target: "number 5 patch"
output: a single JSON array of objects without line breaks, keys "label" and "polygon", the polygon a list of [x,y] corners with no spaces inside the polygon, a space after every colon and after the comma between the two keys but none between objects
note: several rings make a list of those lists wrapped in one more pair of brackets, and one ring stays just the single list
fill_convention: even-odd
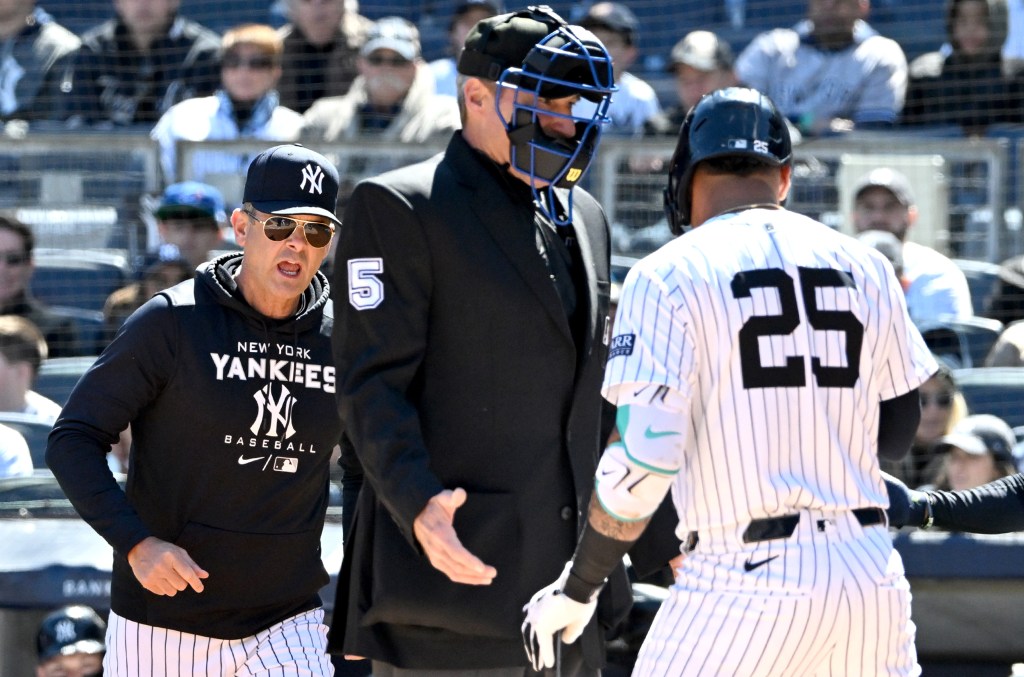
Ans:
[{"label": "number 5 patch", "polygon": [[348,260],[348,279],[349,301],[356,310],[364,310],[376,308],[384,299],[384,286],[379,276],[383,273],[383,262],[381,258],[362,258]]}]

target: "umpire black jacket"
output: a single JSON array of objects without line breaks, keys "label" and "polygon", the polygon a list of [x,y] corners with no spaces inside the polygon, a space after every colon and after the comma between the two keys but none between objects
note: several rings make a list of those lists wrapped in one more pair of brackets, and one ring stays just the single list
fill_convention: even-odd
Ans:
[{"label": "umpire black jacket", "polygon": [[[534,209],[484,156],[474,151],[457,131],[443,155],[357,184],[339,234],[334,284],[337,321],[333,338],[341,419],[366,476],[347,541],[330,639],[330,650],[366,656],[407,668],[466,669],[527,665],[521,637],[522,608],[534,592],[555,580],[573,551],[592,488],[602,441],[599,434],[602,400],[599,392],[606,355],[609,290],[609,237],[606,219],[596,200],[579,188],[574,192],[574,229],[585,268],[586,284],[577,286],[578,303],[585,308],[585,327],[578,346],[535,239]],[[455,513],[455,529],[464,546],[498,571],[491,586],[457,585],[431,566],[413,535],[413,521],[431,496],[460,486],[468,492],[468,502]],[[598,667],[604,656],[594,620],[581,640],[587,663]],[[630,602],[624,572],[618,570],[603,596],[617,596],[617,611],[626,611]]]}]

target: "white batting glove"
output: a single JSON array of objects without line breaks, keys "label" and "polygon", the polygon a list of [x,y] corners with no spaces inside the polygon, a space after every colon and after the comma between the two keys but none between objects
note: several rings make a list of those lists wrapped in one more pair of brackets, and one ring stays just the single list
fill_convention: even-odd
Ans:
[{"label": "white batting glove", "polygon": [[556,634],[561,633],[561,640],[569,645],[578,639],[595,611],[597,594],[586,605],[575,601],[562,594],[562,590],[572,562],[566,565],[558,580],[537,592],[523,608],[526,615],[521,628],[525,649],[534,670],[539,671],[545,668],[555,668],[555,650]]}]

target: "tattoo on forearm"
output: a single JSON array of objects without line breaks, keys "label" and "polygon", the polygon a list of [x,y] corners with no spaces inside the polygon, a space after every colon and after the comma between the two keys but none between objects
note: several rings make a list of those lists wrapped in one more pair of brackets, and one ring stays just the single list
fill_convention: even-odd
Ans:
[{"label": "tattoo on forearm", "polygon": [[627,522],[618,520],[607,513],[600,504],[595,494],[591,498],[589,510],[589,524],[599,533],[607,537],[622,541],[632,542],[638,539],[649,522],[650,516],[641,520]]}]

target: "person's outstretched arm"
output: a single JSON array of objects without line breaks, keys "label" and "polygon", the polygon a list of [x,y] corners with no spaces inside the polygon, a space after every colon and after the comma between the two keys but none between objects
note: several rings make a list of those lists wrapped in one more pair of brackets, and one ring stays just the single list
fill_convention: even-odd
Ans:
[{"label": "person's outstretched arm", "polygon": [[939,527],[951,531],[992,534],[1024,531],[1024,475],[1018,473],[969,490],[955,491],[918,491],[910,489],[899,479],[883,473],[890,500],[888,512],[891,526]]}]

